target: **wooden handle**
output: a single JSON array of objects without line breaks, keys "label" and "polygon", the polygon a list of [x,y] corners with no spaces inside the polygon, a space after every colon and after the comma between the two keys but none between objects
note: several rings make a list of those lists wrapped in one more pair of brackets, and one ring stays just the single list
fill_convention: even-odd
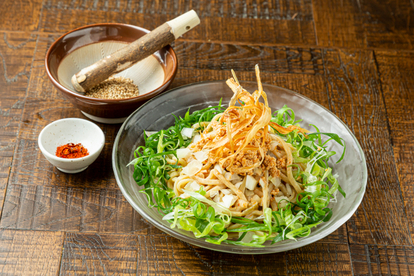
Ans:
[{"label": "wooden handle", "polygon": [[83,69],[72,77],[72,84],[76,91],[83,93],[105,80],[112,75],[120,72],[130,67],[139,61],[147,57],[163,47],[171,43],[177,38],[199,24],[200,21],[197,15],[194,11],[190,11],[172,20],[167,22],[140,38],[101,60]]}]

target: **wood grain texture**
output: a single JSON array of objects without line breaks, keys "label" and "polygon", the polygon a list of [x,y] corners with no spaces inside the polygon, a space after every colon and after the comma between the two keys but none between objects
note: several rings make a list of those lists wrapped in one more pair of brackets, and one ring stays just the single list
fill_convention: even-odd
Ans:
[{"label": "wood grain texture", "polygon": [[30,66],[36,42],[36,36],[25,33],[12,33],[0,32],[0,126],[0,206],[2,206],[11,168],[13,157],[21,120],[26,93],[26,89],[30,75]]},{"label": "wood grain texture", "polygon": [[361,15],[358,6],[359,1],[347,0],[344,1],[340,0],[315,0],[312,1],[313,7],[315,27],[318,45],[329,47],[362,48],[367,46],[366,38],[364,35],[362,23],[364,15]]},{"label": "wood grain texture", "polygon": [[348,244],[348,236],[346,224],[344,224],[341,226],[331,234],[324,238],[317,242],[325,243],[336,244]]},{"label": "wood grain texture", "polygon": [[12,33],[0,32],[0,85],[2,88],[0,91],[1,98],[0,103],[0,136],[9,136],[14,137],[18,134],[18,130],[20,122],[20,118],[23,108],[27,85],[30,77],[30,70],[32,58],[36,42],[36,36],[25,33]]},{"label": "wood grain texture", "polygon": [[364,24],[365,34],[368,48],[369,47],[392,49],[401,49],[414,50],[414,4],[412,0],[394,1],[386,1],[377,0],[373,1],[361,1],[361,6],[359,16],[363,17],[363,13],[367,15]]},{"label": "wood grain texture", "polygon": [[350,48],[367,48],[404,49],[413,50],[414,34],[414,17],[413,2],[409,0],[397,1],[387,1],[373,0],[369,1],[347,0],[312,0],[318,45],[332,47],[330,46]]},{"label": "wood grain texture", "polygon": [[13,0],[2,0],[0,3],[0,11],[2,11],[2,18],[0,22],[0,30],[19,31],[34,31],[38,29],[42,6],[42,0],[21,0],[17,1]]},{"label": "wood grain texture", "polygon": [[401,197],[401,191],[397,173],[394,162],[394,155],[387,124],[386,111],[380,85],[378,73],[372,51],[333,51],[325,50],[324,56],[326,80],[328,84],[328,96],[330,100],[330,109],[348,125],[359,141],[366,156],[368,171],[368,184],[362,204],[355,214],[348,222],[348,232],[351,243],[362,243],[399,245],[412,243],[409,229],[407,225],[407,215],[403,212],[404,207]]},{"label": "wood grain texture", "polygon": [[350,245],[350,251],[354,274],[355,276],[362,275],[414,275],[414,248],[410,246],[392,246],[370,245]]},{"label": "wood grain texture", "polygon": [[[298,11],[289,16],[293,11],[303,9],[304,18],[310,18],[309,13],[310,2],[295,1],[297,5],[292,5],[292,9],[283,7],[283,5],[277,6],[285,10],[279,12],[282,16],[276,16],[276,19],[261,19],[254,16],[257,11],[251,16],[226,16],[228,13],[224,11],[224,1],[216,4],[204,1],[196,11],[200,14],[201,24],[183,36],[187,39],[236,42],[238,43],[261,43],[311,45],[316,44],[313,22],[309,20],[302,20],[293,18],[294,14],[299,15]],[[51,1],[44,6],[39,31],[46,32],[62,33],[81,26],[104,22],[111,22],[126,23],[143,27],[151,31],[163,23],[175,17],[174,15],[164,13],[158,8],[146,7],[150,2],[143,4],[141,13],[141,6],[136,10],[131,8],[124,12],[120,12],[121,6],[128,6],[127,1],[112,1],[100,2],[105,6],[97,5],[95,7],[75,8],[71,5],[58,5],[62,2]],[[189,10],[191,5],[189,5],[190,1],[178,1],[170,4],[180,6],[179,10]],[[116,3],[120,3],[118,9],[111,9]],[[209,15],[203,14],[203,10],[208,10]],[[164,0],[160,5],[168,2]],[[141,1],[138,5],[146,1]],[[211,9],[212,5],[215,9]]]},{"label": "wood grain texture", "polygon": [[80,184],[77,188],[24,185],[13,185],[9,184],[4,204],[4,210],[0,224],[0,228],[5,228],[39,230],[95,232],[112,233],[127,233],[135,231],[148,231],[151,233],[153,227],[144,220],[138,214],[125,199],[119,190],[99,189],[83,188]]},{"label": "wood grain texture", "polygon": [[103,11],[128,12],[148,14],[164,14],[176,17],[192,9],[196,10],[200,17],[217,17],[240,18],[275,19],[286,19],[308,21],[312,21],[312,9],[311,0],[296,0],[292,1],[280,0],[275,0],[265,1],[261,0],[255,1],[224,1],[220,0],[204,1],[193,1],[189,0],[181,1],[170,1],[166,0],[152,1],[134,1],[116,0],[88,2],[80,0],[66,1],[58,0],[60,1],[48,1],[44,4],[47,9],[54,8],[83,10],[94,11]]},{"label": "wood grain texture", "polygon": [[[301,248],[282,253],[263,255],[240,255],[236,256],[232,254],[222,253],[211,254],[206,250],[187,245],[190,249],[194,250],[194,257],[198,257],[211,272],[210,275],[306,275],[351,275],[351,265],[348,250],[348,245],[340,244],[330,244],[316,243]],[[190,258],[186,263],[192,263]],[[187,271],[192,271],[188,268]]]},{"label": "wood grain texture", "polygon": [[321,244],[318,243],[285,253],[288,257],[285,262],[287,269],[287,275],[302,275],[306,274],[311,275],[350,275],[352,270],[349,256],[348,245],[336,244]]},{"label": "wood grain texture", "polygon": [[393,146],[395,159],[399,181],[401,187],[405,210],[407,217],[407,224],[409,225],[412,241],[414,238],[414,204],[413,200],[414,196],[414,108],[414,76],[413,72],[414,68],[414,53],[404,53],[379,51],[375,53],[378,64],[384,96],[384,100],[388,116],[388,122],[391,135],[391,141]]},{"label": "wood grain texture", "polygon": [[57,34],[45,34],[41,33],[38,36],[36,48],[33,57],[32,66],[29,84],[27,90],[27,97],[32,98],[53,100],[58,99],[64,99],[60,92],[56,89],[54,87],[48,77],[45,68],[45,58],[47,51],[55,40],[56,40],[61,36]]},{"label": "wood grain texture", "polygon": [[[113,273],[118,275],[273,275],[300,275],[306,273],[317,275],[324,273],[330,273],[334,275],[349,275],[351,267],[348,251],[348,245],[344,244],[318,243],[295,250],[283,253],[264,255],[237,255],[216,252],[212,255],[210,250],[203,249],[178,240],[165,234],[157,235],[144,235],[140,234],[120,235],[67,233],[64,245],[61,270],[61,275],[109,275]],[[326,251],[330,255],[325,255]]]},{"label": "wood grain texture", "polygon": [[60,232],[30,231],[8,230],[0,230],[0,241],[1,245],[0,258],[0,275],[56,275],[60,265],[62,248],[64,237],[64,233]]},{"label": "wood grain texture", "polygon": [[201,69],[230,71],[232,68],[236,71],[253,71],[256,64],[260,66],[261,72],[286,73],[321,75],[323,74],[323,64],[321,50],[312,48],[266,46],[238,45],[223,43],[202,43],[183,41],[177,41],[174,46],[180,65],[180,69]]},{"label": "wood grain texture", "polygon": [[105,235],[87,234],[67,233],[64,244],[60,271],[60,275],[137,275],[137,250],[140,246],[136,235]]},{"label": "wood grain texture", "polygon": [[[152,243],[157,245],[156,250],[164,243],[168,247],[169,242],[172,246],[175,260],[183,275],[199,275],[205,273],[208,275],[302,275],[306,273],[315,275],[319,275],[329,271],[334,275],[348,275],[351,271],[350,262],[347,245],[329,244],[318,243],[294,250],[282,253],[262,255],[237,255],[217,252],[213,254],[208,250],[196,247],[186,243],[177,244],[176,240],[166,239],[166,242],[158,241]],[[329,257],[323,258],[324,252],[330,252]],[[158,273],[148,273],[143,275],[153,275]],[[153,265],[156,267],[161,265]],[[161,239],[161,237],[156,238]]]}]

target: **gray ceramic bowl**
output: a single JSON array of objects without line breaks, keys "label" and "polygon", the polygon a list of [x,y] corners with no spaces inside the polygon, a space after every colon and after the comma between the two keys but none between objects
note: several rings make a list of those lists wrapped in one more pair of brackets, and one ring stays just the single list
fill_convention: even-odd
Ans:
[{"label": "gray ceramic bowl", "polygon": [[52,83],[72,104],[81,110],[84,115],[93,120],[103,123],[121,123],[138,107],[151,98],[166,90],[173,80],[177,71],[177,58],[173,49],[168,45],[156,52],[151,56],[139,62],[132,67],[116,75],[127,77],[133,80],[143,95],[125,99],[100,99],[88,97],[75,92],[70,81],[71,77],[82,69],[88,66],[148,33],[146,29],[131,25],[116,23],[103,23],[85,26],[71,31],[58,38],[50,47],[45,58],[45,68]]},{"label": "gray ceramic bowl", "polygon": [[[344,160],[337,164],[335,162],[340,157],[333,158],[331,166],[339,176],[338,180],[347,195],[345,200],[340,194],[336,203],[331,203],[333,215],[329,222],[324,223],[313,229],[310,236],[293,241],[288,240],[261,248],[256,248],[228,245],[215,245],[194,237],[192,233],[176,229],[171,229],[168,222],[162,220],[162,216],[154,209],[149,208],[144,194],[138,192],[142,188],[137,186],[132,176],[133,166],[125,167],[133,158],[133,152],[139,146],[144,144],[143,130],[162,130],[174,124],[174,118],[171,114],[183,116],[189,107],[193,111],[201,109],[211,105],[217,105],[221,97],[224,103],[228,103],[232,95],[232,91],[227,86],[224,81],[217,82],[206,82],[185,86],[171,90],[153,99],[142,106],[131,115],[124,123],[119,131],[114,143],[112,159],[114,172],[118,184],[124,196],[133,207],[144,218],[163,231],[188,243],[213,250],[241,254],[260,254],[286,251],[307,245],[323,238],[330,234],[347,221],[357,209],[364,195],[367,181],[367,169],[364,154],[356,138],[342,121],[328,110],[317,103],[293,91],[270,85],[264,85],[264,89],[267,94],[270,106],[274,111],[286,104],[295,111],[296,118],[305,120],[301,123],[305,128],[312,129],[308,124],[316,124],[321,131],[336,133],[343,138],[347,146]],[[256,83],[242,83],[243,87],[252,92],[257,89]],[[342,148],[336,144],[332,144],[331,150],[341,152]]]}]

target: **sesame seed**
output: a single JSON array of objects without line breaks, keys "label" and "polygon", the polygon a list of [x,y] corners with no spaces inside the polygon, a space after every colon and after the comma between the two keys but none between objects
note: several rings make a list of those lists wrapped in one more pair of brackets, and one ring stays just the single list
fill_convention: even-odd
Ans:
[{"label": "sesame seed", "polygon": [[137,85],[135,85],[131,79],[122,77],[111,77],[106,80],[91,89],[85,93],[85,96],[89,97],[105,99],[122,99],[134,97],[139,96],[139,91]]}]

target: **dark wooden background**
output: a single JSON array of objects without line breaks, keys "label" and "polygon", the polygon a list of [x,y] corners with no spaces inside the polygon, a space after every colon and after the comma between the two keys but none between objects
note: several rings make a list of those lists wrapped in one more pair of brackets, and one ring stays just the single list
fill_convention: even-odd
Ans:
[{"label": "dark wooden background", "polygon": [[[0,275],[347,275],[414,275],[414,189],[414,2],[410,0],[231,0],[158,0],[154,1],[134,0],[0,0]],[[46,161],[37,146],[37,137],[43,127],[55,120],[67,117],[86,118],[54,89],[45,72],[44,57],[52,42],[65,32],[84,25],[102,22],[123,22],[151,29],[190,9],[196,9],[201,19],[201,24],[174,44],[179,61],[179,70],[172,87],[205,80],[225,80],[231,68],[238,72],[239,79],[254,80],[254,63],[260,65],[264,82],[292,89],[318,102],[339,116],[356,135],[366,155],[369,174],[367,190],[362,204],[350,220],[327,238],[305,247],[284,253],[257,256],[224,254],[198,248],[164,234],[144,221],[124,199],[114,179],[111,164],[112,144],[120,126],[99,124],[105,133],[107,142],[98,160],[84,172],[74,175],[63,174]]]}]

